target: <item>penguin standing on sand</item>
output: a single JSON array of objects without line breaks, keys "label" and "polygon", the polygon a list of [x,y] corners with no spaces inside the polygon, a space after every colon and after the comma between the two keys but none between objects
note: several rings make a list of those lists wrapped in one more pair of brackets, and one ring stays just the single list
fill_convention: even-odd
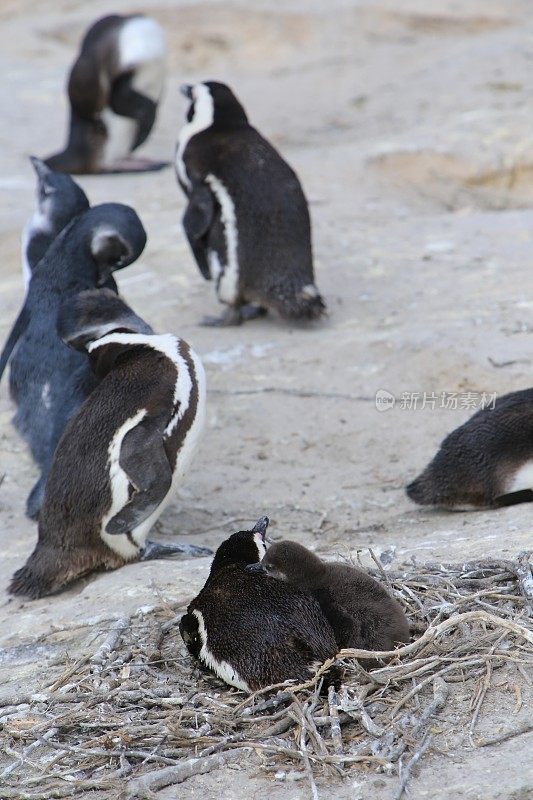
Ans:
[{"label": "penguin standing on sand", "polygon": [[37,207],[24,229],[22,239],[22,262],[25,287],[27,289],[33,270],[55,238],[72,219],[89,208],[89,202],[83,190],[69,176],[54,172],[40,159],[31,155],[30,159],[37,176]]},{"label": "penguin standing on sand", "polygon": [[140,13],[126,16],[111,15],[98,20],[87,32],[82,42],[79,55],[71,70],[68,83],[68,93],[70,104],[70,127],[67,145],[63,151],[46,159],[46,164],[56,171],[77,174],[135,172],[161,169],[168,162],[154,162],[144,158],[131,157],[131,153],[145,142],[153,127],[164,81],[166,49],[163,30],[155,20]]},{"label": "penguin standing on sand", "polygon": [[506,394],[496,400],[493,408],[487,407],[478,411],[465,423],[453,431],[443,440],[437,453],[425,470],[406,488],[407,496],[416,503],[454,510],[466,510],[486,508],[495,508],[533,501],[533,388]]},{"label": "penguin standing on sand", "polygon": [[227,684],[249,692],[291,679],[307,681],[323,662],[336,654],[337,649],[333,632],[315,599],[309,594],[263,575],[246,572],[246,566],[261,560],[266,550],[265,540],[268,518],[263,516],[251,530],[235,533],[221,544],[215,554],[208,579],[203,589],[191,603],[180,623],[180,632],[189,652]]},{"label": "penguin standing on sand", "polygon": [[113,285],[112,272],[130,264],[138,258],[145,246],[146,233],[134,209],[121,204],[109,203],[97,206],[74,218],[54,240],[33,272],[22,309],[12,329],[0,358],[0,378],[15,347],[11,360],[10,393],[18,408],[13,422],[20,434],[27,440],[34,458],[41,470],[41,475],[27,500],[27,514],[34,519],[38,515],[47,476],[55,449],[67,421],[96,385],[96,381],[85,356],[68,348],[59,338],[56,329],[57,317],[61,301],[83,290],[102,285]]},{"label": "penguin standing on sand", "polygon": [[68,423],[55,452],[39,517],[38,543],[26,564],[14,574],[9,590],[13,594],[36,598],[53,593],[80,577],[97,569],[113,569],[133,560],[163,557],[174,553],[207,554],[210,550],[187,545],[146,542],[147,534],[183,479],[197,448],[205,417],[205,381],[202,363],[186,342],[172,335],[156,335],[115,293],[106,289],[83,292],[61,304],[57,330],[65,343],[87,355],[100,383]]},{"label": "penguin standing on sand", "polygon": [[228,86],[214,81],[181,87],[190,102],[186,124],[180,132],[176,153],[177,178],[188,199],[183,226],[195,259],[204,278],[214,281],[218,299],[229,307],[221,319],[206,318],[204,325],[234,325],[273,309],[287,319],[316,319],[324,313],[325,305],[314,283],[310,219],[307,203],[297,176],[276,150],[250,125],[244,109]]},{"label": "penguin standing on sand", "polygon": [[[339,648],[352,648],[387,651],[393,650],[398,644],[409,641],[409,624],[402,608],[383,586],[365,572],[346,564],[325,562],[301,544],[290,541],[282,541],[271,545],[260,563],[246,567],[249,572],[261,573],[313,594],[332,628]],[[367,668],[376,665],[372,660],[366,660],[361,663]]]}]

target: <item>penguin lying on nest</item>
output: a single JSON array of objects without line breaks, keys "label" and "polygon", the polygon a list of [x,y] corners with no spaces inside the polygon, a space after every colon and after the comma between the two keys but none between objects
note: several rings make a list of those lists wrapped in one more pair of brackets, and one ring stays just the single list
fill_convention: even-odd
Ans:
[{"label": "penguin lying on nest", "polygon": [[533,389],[527,389],[505,395],[497,399],[494,408],[482,408],[466,422],[447,436],[440,445],[440,449],[427,467],[406,489],[409,498],[420,505],[429,505],[454,510],[464,510],[503,507],[533,500]]},{"label": "penguin lying on nest", "polygon": [[214,280],[218,299],[229,307],[222,318],[205,318],[204,325],[234,325],[274,309],[283,317],[290,319],[317,319],[325,312],[325,304],[315,285],[311,243],[311,228],[307,202],[297,176],[279,154],[249,123],[244,109],[228,86],[212,81],[182,88],[190,103],[186,124],[180,132],[176,154],[177,178],[189,201],[183,219],[184,230],[201,273],[206,280]]},{"label": "penguin lying on nest", "polygon": [[67,345],[86,354],[100,382],[66,426],[54,455],[39,516],[38,543],[25,565],[14,574],[9,590],[13,594],[36,598],[52,594],[80,577],[98,569],[114,569],[134,560],[165,557],[176,553],[199,555],[212,553],[208,549],[189,545],[146,542],[147,534],[182,481],[196,451],[204,423],[205,409],[205,380],[201,362],[186,342],[172,335],[157,335],[110,289],[85,291],[61,304],[58,322],[58,332]]},{"label": "penguin lying on nest", "polygon": [[154,125],[158,103],[162,92],[165,70],[166,49],[163,30],[155,20],[140,13],[126,16],[111,15],[98,20],[85,34],[79,55],[71,70],[68,83],[68,95],[70,103],[70,127],[67,145],[63,151],[46,159],[46,163],[55,171],[78,174],[154,171],[166,166],[168,162],[153,162],[148,159],[132,157],[131,153],[146,141]]},{"label": "penguin lying on nest", "polygon": [[17,406],[14,422],[16,428],[29,444],[33,456],[42,472],[27,501],[27,513],[32,519],[37,517],[41,506],[45,483],[55,449],[67,421],[96,385],[96,379],[85,356],[68,348],[58,337],[56,325],[60,304],[80,291],[102,285],[117,287],[111,273],[129,265],[139,257],[146,243],[146,233],[134,209],[121,204],[107,203],[92,208],[75,217],[52,242],[33,270],[23,306],[11,331],[0,358],[0,379],[11,356],[10,393]]},{"label": "penguin lying on nest", "polygon": [[[365,572],[346,564],[325,562],[301,544],[290,541],[281,541],[270,546],[260,563],[248,566],[247,571],[265,574],[292,587],[310,592],[317,600],[335,635],[336,642],[339,648],[353,648],[380,651],[391,651],[398,645],[409,641],[409,624],[402,608],[383,586]],[[378,665],[374,660],[367,659],[360,662],[366,669]]]},{"label": "penguin lying on nest", "polygon": [[72,219],[89,209],[89,202],[83,190],[68,176],[53,171],[40,159],[31,155],[30,159],[37,176],[37,208],[24,228],[22,240],[22,260],[24,281],[26,290],[33,271],[53,241]]},{"label": "penguin lying on nest", "polygon": [[261,517],[252,530],[236,532],[222,543],[216,552],[206,584],[200,593],[190,604],[180,623],[180,632],[189,652],[227,684],[249,692],[291,679],[300,682],[308,680],[323,662],[336,654],[337,648],[333,632],[314,597],[308,593],[260,574],[247,573],[246,566],[258,562],[266,551],[265,538],[269,518]]}]

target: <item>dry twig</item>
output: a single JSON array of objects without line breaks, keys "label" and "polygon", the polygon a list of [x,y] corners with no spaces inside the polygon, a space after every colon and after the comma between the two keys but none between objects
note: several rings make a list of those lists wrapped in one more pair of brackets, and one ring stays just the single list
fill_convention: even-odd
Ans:
[{"label": "dry twig", "polygon": [[[516,666],[515,690],[517,709],[521,701],[521,687],[529,682],[527,667],[533,664],[533,618],[525,613],[530,596],[530,566],[524,553],[517,560],[487,559],[459,564],[412,564],[394,572],[387,570],[389,588],[408,611],[414,630],[423,632],[415,641],[388,653],[344,649],[303,684],[286,683],[246,697],[195,668],[177,633],[178,607],[162,602],[160,607],[111,622],[97,651],[85,653],[72,663],[67,657],[43,694],[29,693],[1,697],[0,750],[13,757],[3,770],[2,798],[13,800],[52,800],[100,789],[117,796],[129,772],[128,797],[152,797],[158,789],[239,760],[245,752],[261,753],[276,769],[303,764],[312,795],[317,798],[317,776],[363,764],[366,769],[401,770],[397,798],[402,796],[413,768],[439,731],[431,728],[431,722],[445,705],[452,682],[464,682],[473,693],[472,708],[464,708],[462,726],[473,733],[483,700],[492,691],[497,670],[508,663]],[[319,692],[324,673],[335,663],[345,668],[344,685],[340,693],[330,688],[324,706]],[[531,731],[533,724],[529,720],[513,730],[475,743],[485,747]],[[378,658],[383,666],[365,673],[357,658]],[[379,564],[369,570],[379,580],[383,580]],[[406,766],[402,761],[408,751],[413,754]],[[488,718],[491,712],[489,703],[484,706]]]}]

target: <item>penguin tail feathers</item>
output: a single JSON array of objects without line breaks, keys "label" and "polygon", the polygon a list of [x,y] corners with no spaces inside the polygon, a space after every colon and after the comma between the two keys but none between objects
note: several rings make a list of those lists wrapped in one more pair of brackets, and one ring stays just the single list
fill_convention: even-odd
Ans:
[{"label": "penguin tail feathers", "polygon": [[8,593],[17,596],[26,597],[30,599],[37,599],[51,593],[52,589],[43,581],[43,577],[35,573],[27,563],[25,566],[17,570],[14,574],[8,588]]},{"label": "penguin tail feathers", "polygon": [[27,560],[25,565],[15,572],[9,585],[8,592],[13,595],[26,597],[30,599],[37,599],[55,593],[65,583],[62,565],[55,550],[44,547],[38,543],[35,549]]},{"label": "penguin tail feathers", "polygon": [[[430,466],[405,488],[406,494],[413,502],[423,506],[431,506],[453,510],[466,510],[476,508],[483,508],[498,507],[491,495],[487,493],[483,485],[468,479],[467,475],[462,474],[444,475],[440,469],[434,470]],[[524,502],[518,499],[509,503]]]},{"label": "penguin tail feathers", "polygon": [[273,302],[273,304],[282,317],[289,319],[308,320],[317,320],[327,313],[326,305],[315,284],[307,284],[299,288],[290,296],[286,296],[284,292],[281,298],[278,294]]},{"label": "penguin tail feathers", "polygon": [[405,490],[407,495],[411,500],[419,505],[434,505],[437,501],[424,478],[424,473],[419,476],[407,486]]}]

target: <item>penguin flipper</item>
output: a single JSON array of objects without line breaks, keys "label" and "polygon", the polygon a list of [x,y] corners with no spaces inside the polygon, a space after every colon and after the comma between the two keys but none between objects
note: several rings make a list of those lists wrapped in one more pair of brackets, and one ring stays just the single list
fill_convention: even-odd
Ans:
[{"label": "penguin flipper", "polygon": [[135,73],[132,71],[119,76],[113,83],[109,100],[110,107],[117,115],[124,116],[135,120],[138,125],[137,134],[131,149],[134,150],[144,143],[152,130],[156,116],[157,105],[154,101],[134,89],[132,82]]},{"label": "penguin flipper", "polygon": [[336,641],[339,647],[356,646],[347,644],[354,641],[354,637],[359,639],[359,632],[355,621],[342,605],[336,601],[329,587],[321,587],[319,590],[314,592],[315,596],[319,603],[324,614],[334,633]]},{"label": "penguin flipper", "polygon": [[187,613],[181,619],[179,623],[179,631],[184,642],[188,650],[194,657],[198,658],[202,644],[199,633],[199,625],[198,620],[193,614]]},{"label": "penguin flipper", "polygon": [[27,328],[29,321],[29,313],[25,302],[17,318],[9,335],[0,357],[0,380],[11,356],[13,350],[19,339]]},{"label": "penguin flipper", "polygon": [[215,205],[213,195],[207,186],[201,184],[194,187],[189,197],[189,203],[183,217],[183,227],[196,261],[201,273],[206,280],[211,280],[211,273],[207,258],[207,252],[204,239],[213,222],[215,214]]},{"label": "penguin flipper", "polygon": [[119,460],[120,466],[127,475],[130,482],[134,487],[134,492],[130,499],[117,514],[110,519],[106,526],[106,532],[112,535],[124,534],[132,531],[151,516],[166,496],[172,484],[172,472],[164,446],[161,432],[152,422],[148,424],[141,423],[127,433],[122,443]]}]

